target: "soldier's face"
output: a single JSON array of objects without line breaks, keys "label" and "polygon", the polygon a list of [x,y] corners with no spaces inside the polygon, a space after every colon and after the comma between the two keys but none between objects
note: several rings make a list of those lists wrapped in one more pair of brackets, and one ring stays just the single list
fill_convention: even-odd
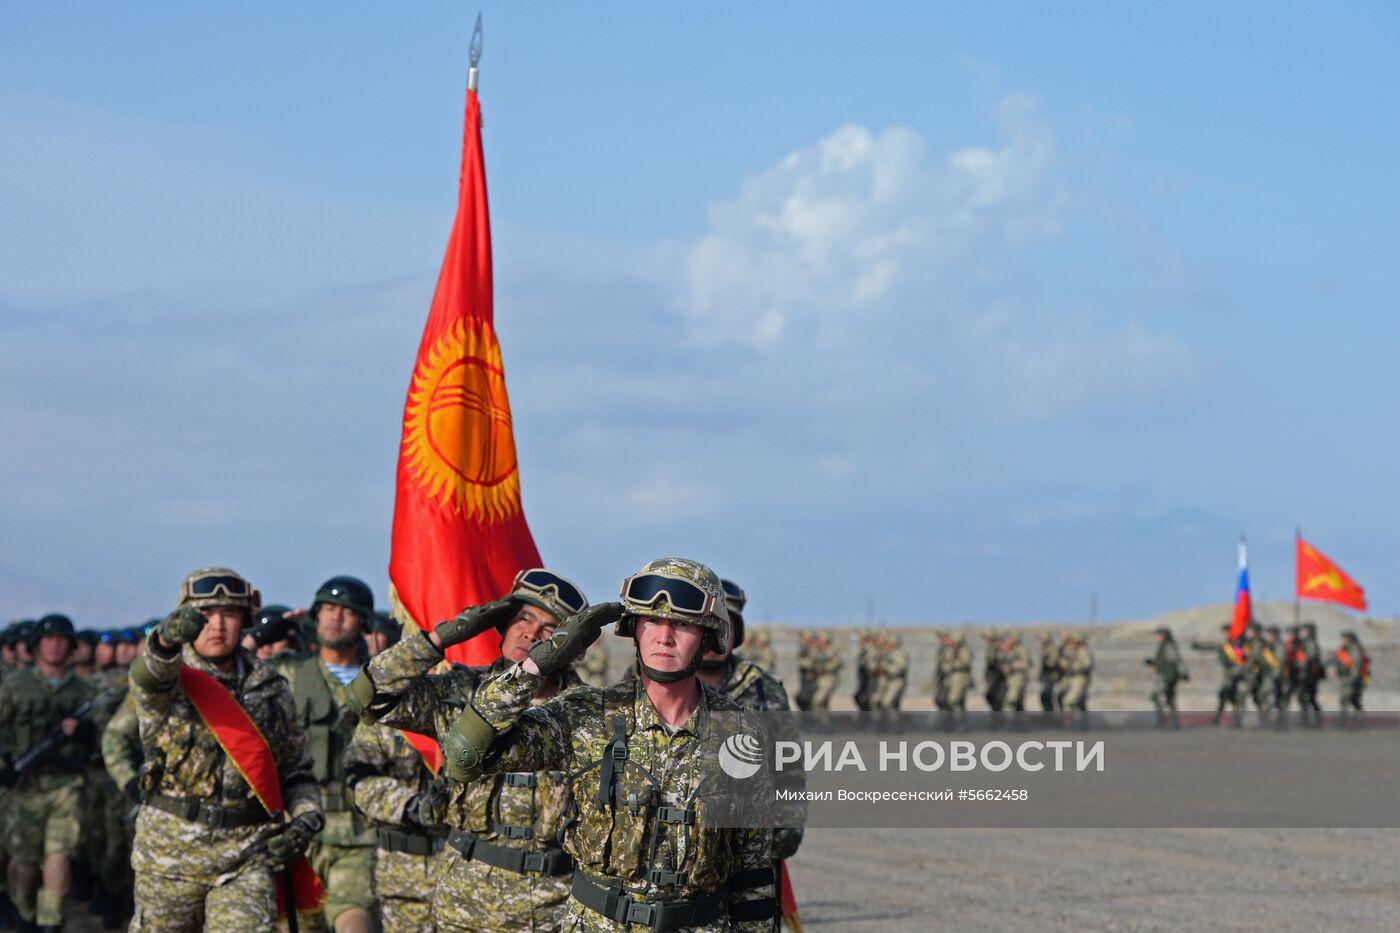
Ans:
[{"label": "soldier's face", "polygon": [[644,616],[637,623],[638,648],[641,659],[648,667],[665,672],[683,671],[701,648],[704,630],[698,624]]},{"label": "soldier's face", "polygon": [[12,666],[15,661],[15,653],[14,648],[10,645],[0,646],[0,657],[6,665]]},{"label": "soldier's face", "polygon": [[15,647],[15,653],[17,660],[21,663],[27,664],[32,663],[32,655],[27,645],[23,643],[17,643]]},{"label": "soldier's face", "polygon": [[261,646],[256,647],[255,653],[257,658],[264,659],[268,659],[276,657],[279,653],[290,647],[290,640],[283,639]]},{"label": "soldier's face", "polygon": [[388,647],[388,636],[384,633],[372,631],[365,636],[369,656],[372,657],[376,656]]},{"label": "soldier's face", "polygon": [[502,642],[502,655],[512,662],[523,661],[532,646],[551,637],[559,623],[552,615],[534,606],[526,605],[519,610],[505,631]]},{"label": "soldier's face", "polygon": [[317,638],[323,645],[344,646],[351,644],[360,637],[362,632],[363,618],[360,613],[347,607],[323,602],[318,608],[316,623]]},{"label": "soldier's face", "polygon": [[117,665],[121,667],[129,667],[134,661],[139,651],[139,645],[128,643],[122,643],[115,646],[115,657]]},{"label": "soldier's face", "polygon": [[78,665],[86,665],[93,663],[93,645],[85,641],[79,641],[72,655],[74,663]]},{"label": "soldier's face", "polygon": [[37,646],[37,652],[39,660],[48,665],[61,665],[72,655],[72,644],[67,637],[60,635],[45,635],[39,639]]},{"label": "soldier's face", "polygon": [[115,655],[112,644],[107,642],[99,642],[94,649],[94,661],[97,666],[104,668],[109,667],[113,664]]},{"label": "soldier's face", "polygon": [[217,606],[202,610],[206,620],[206,624],[193,644],[194,650],[204,658],[222,658],[232,653],[238,645],[241,639],[244,615],[243,609]]}]

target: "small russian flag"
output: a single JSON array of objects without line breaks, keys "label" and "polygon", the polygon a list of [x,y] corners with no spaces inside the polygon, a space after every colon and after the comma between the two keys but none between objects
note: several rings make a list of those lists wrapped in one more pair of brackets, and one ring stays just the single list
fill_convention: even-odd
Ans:
[{"label": "small russian flag", "polygon": [[1246,540],[1242,535],[1239,542],[1239,572],[1231,626],[1229,632],[1229,640],[1233,642],[1239,639],[1243,635],[1251,620],[1251,607],[1247,560]]}]

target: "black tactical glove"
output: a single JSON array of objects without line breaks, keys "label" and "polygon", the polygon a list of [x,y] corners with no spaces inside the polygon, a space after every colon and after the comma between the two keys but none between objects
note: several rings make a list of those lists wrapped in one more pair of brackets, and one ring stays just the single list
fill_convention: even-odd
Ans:
[{"label": "black tactical glove", "polygon": [[310,841],[324,827],[324,819],[320,813],[312,812],[302,814],[292,819],[281,832],[269,838],[266,844],[268,853],[272,858],[274,866],[279,868],[284,867],[304,852]]},{"label": "black tactical glove", "polygon": [[404,817],[407,824],[420,826],[427,829],[435,829],[442,825],[444,821],[449,793],[447,785],[435,780],[426,791],[413,797],[405,806]]},{"label": "black tactical glove", "polygon": [[171,613],[161,622],[158,630],[161,641],[168,645],[181,645],[195,641],[206,624],[206,618],[203,613],[191,606],[181,606]]},{"label": "black tactical glove", "polygon": [[619,620],[625,612],[624,606],[619,602],[608,602],[592,606],[566,620],[554,632],[548,640],[537,643],[529,650],[529,657],[542,675],[548,676],[560,670],[573,662],[599,637],[602,627]]},{"label": "black tactical glove", "polygon": [[507,622],[515,615],[522,603],[511,595],[491,602],[465,609],[455,618],[441,622],[434,629],[444,648],[464,642],[480,634]]}]

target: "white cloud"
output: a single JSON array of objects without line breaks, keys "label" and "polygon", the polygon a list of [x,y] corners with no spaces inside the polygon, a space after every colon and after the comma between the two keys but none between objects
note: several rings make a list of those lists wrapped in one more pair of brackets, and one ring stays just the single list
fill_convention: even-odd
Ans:
[{"label": "white cloud", "polygon": [[795,329],[879,313],[883,305],[909,299],[938,281],[949,265],[985,240],[993,254],[1005,248],[1003,244],[1058,231],[1068,201],[1062,187],[1049,174],[1054,152],[1054,136],[1031,96],[1012,93],[1001,102],[998,117],[1005,144],[997,148],[965,147],[938,158],[930,157],[923,139],[910,128],[895,126],[876,132],[860,125],[846,125],[744,181],[738,196],[709,209],[710,230],[690,245],[684,256],[679,305],[689,319],[691,337],[704,345],[733,343],[775,351]]}]

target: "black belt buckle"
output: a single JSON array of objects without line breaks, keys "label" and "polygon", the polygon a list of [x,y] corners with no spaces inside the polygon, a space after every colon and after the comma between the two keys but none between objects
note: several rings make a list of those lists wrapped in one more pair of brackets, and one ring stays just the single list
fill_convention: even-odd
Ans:
[{"label": "black belt buckle", "polygon": [[535,853],[529,853],[524,856],[521,867],[522,871],[543,874],[546,868],[546,859],[543,854]]},{"label": "black belt buckle", "polygon": [[695,814],[693,810],[666,806],[657,808],[657,820],[666,823],[684,825],[695,825]]},{"label": "black belt buckle", "polygon": [[655,869],[646,871],[647,880],[651,883],[660,886],[679,886],[684,885],[687,875],[683,872],[679,872]]},{"label": "black belt buckle", "polygon": [[657,906],[649,903],[632,901],[629,899],[627,903],[626,917],[623,922],[643,925],[651,928],[659,918]]}]

